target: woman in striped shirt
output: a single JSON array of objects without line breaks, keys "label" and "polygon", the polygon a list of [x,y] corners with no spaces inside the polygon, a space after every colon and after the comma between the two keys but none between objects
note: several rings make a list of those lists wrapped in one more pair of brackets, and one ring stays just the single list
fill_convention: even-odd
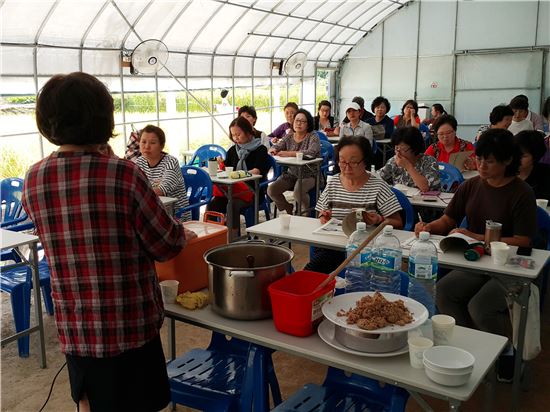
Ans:
[{"label": "woman in striped shirt", "polygon": [[[366,138],[355,136],[347,136],[341,138],[335,149],[336,166],[335,170],[336,174],[328,180],[327,184],[316,205],[321,222],[325,223],[332,218],[341,220],[354,209],[361,208],[369,211],[363,214],[365,222],[370,225],[377,225],[384,221],[386,221],[398,230],[403,227],[402,219],[399,212],[402,209],[396,197],[389,186],[381,179],[367,172],[371,165],[373,156],[370,144]],[[304,269],[326,273],[331,273],[345,258],[345,252],[319,248],[315,248],[313,256]]]},{"label": "woman in striped shirt", "polygon": [[[163,130],[156,126],[148,125],[141,130],[140,141],[140,149],[141,155],[135,162],[145,174],[152,186],[155,193],[160,196],[174,197],[178,199],[175,205],[175,210],[185,207],[189,205],[185,185],[178,160],[174,157],[164,152],[163,150],[166,140]],[[189,211],[183,214],[182,220],[186,221],[191,220],[191,215]]]}]

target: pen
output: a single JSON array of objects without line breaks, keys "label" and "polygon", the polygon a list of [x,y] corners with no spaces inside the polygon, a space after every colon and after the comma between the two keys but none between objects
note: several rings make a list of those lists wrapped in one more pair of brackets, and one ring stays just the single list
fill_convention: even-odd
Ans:
[{"label": "pen", "polygon": [[420,212],[418,212],[418,215],[417,213],[419,220],[420,223],[424,223],[421,216]]}]

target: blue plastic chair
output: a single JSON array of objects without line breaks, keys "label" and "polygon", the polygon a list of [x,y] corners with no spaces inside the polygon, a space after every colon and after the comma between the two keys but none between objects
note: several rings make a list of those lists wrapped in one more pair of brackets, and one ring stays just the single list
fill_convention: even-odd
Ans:
[{"label": "blue plastic chair", "polygon": [[462,174],[459,169],[452,165],[444,162],[438,162],[438,165],[441,183],[441,191],[446,192],[454,193],[460,184],[464,182],[464,178]]},{"label": "blue plastic chair", "polygon": [[5,228],[9,228],[9,226],[18,224],[25,221],[28,218],[22,206],[21,200],[24,181],[23,179],[14,177],[2,179],[0,183],[0,192],[1,206],[2,204],[0,227]]},{"label": "blue plastic chair", "polygon": [[410,231],[414,230],[414,210],[412,205],[406,196],[402,192],[397,189],[392,187],[391,189],[397,198],[405,214],[405,218],[403,230]]},{"label": "blue plastic chair", "polygon": [[189,210],[191,211],[192,220],[200,220],[200,207],[209,203],[213,193],[212,182],[208,173],[198,167],[188,166],[182,166],[181,170],[184,180],[187,192],[187,197],[189,202],[189,206],[181,208],[175,212],[176,217],[182,217],[183,213]]},{"label": "blue plastic chair", "polygon": [[321,142],[325,141],[328,142],[328,138],[326,134],[324,132],[320,131],[316,131],[317,135],[318,135],[320,140],[321,140]]},{"label": "blue plastic chair", "polygon": [[[537,207],[537,226],[538,232],[537,236],[539,236],[546,239],[546,250],[550,250],[550,216],[546,210],[540,207]],[[540,292],[540,306],[542,310],[545,299],[546,293],[548,286],[548,280],[550,269],[550,261],[545,266],[542,271],[541,283]]]},{"label": "blue plastic chair", "polygon": [[329,168],[334,165],[335,154],[334,147],[328,140],[326,141],[321,140],[321,157],[323,158],[323,162],[321,166],[321,171],[325,179],[329,172]]},{"label": "blue plastic chair", "polygon": [[269,409],[269,390],[270,388],[275,406],[281,403],[281,396],[271,357],[271,351],[266,348],[234,338],[228,341],[223,334],[213,332],[210,344],[207,349],[193,349],[182,356],[168,363],[167,369],[171,391],[172,402],[209,412],[226,411],[245,411],[260,410],[264,411]]},{"label": "blue plastic chair", "polygon": [[[31,302],[31,291],[33,287],[32,278],[32,270],[27,266],[10,267],[14,265],[3,266],[0,275],[0,290],[10,294],[12,310],[16,333],[30,328]],[[49,315],[53,315],[54,309],[51,294],[50,274],[47,262],[45,257],[39,262],[38,266],[40,281],[40,286],[46,311]],[[20,357],[28,357],[30,337],[28,335],[18,339],[18,351]],[[10,228],[10,230],[21,231],[31,229],[34,227],[32,223],[27,223],[16,226]]]},{"label": "blue plastic chair", "polygon": [[198,148],[192,158],[187,165],[188,166],[204,167],[208,165],[208,160],[212,158],[216,158],[219,156],[225,160],[227,155],[226,150],[222,147],[218,145],[214,144],[204,145]]},{"label": "blue plastic chair", "polygon": [[[270,220],[270,207],[272,201],[267,194],[266,189],[269,184],[277,180],[277,178],[282,174],[282,168],[278,165],[276,161],[273,157],[269,155],[269,169],[271,172],[271,174],[266,181],[260,183],[259,187],[260,189],[259,210],[263,210],[265,214],[266,220]],[[242,208],[240,212],[245,218],[246,227],[251,227],[254,223],[254,205],[244,208]]]},{"label": "blue plastic chair", "polygon": [[425,147],[426,150],[428,148],[431,142],[431,136],[429,128],[426,124],[420,122],[419,129],[424,139]]}]

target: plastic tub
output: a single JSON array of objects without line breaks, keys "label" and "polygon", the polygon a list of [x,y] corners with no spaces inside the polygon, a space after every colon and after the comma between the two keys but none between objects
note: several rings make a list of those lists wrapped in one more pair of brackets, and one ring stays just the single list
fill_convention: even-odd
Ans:
[{"label": "plastic tub", "polygon": [[310,336],[314,331],[316,326],[322,320],[323,316],[321,309],[322,305],[333,296],[335,284],[335,279],[321,290],[314,293],[312,292],[328,275],[310,271],[298,271],[271,284],[268,289],[272,304],[273,318],[276,329],[281,332],[297,336]]}]

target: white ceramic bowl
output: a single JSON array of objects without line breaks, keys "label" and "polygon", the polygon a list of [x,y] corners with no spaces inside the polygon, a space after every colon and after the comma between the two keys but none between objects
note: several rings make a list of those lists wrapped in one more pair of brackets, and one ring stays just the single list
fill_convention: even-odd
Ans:
[{"label": "white ceramic bowl", "polygon": [[432,370],[439,371],[445,373],[471,373],[475,360],[474,356],[470,353],[462,349],[451,346],[435,346],[424,351],[424,362],[429,365]]},{"label": "white ceramic bowl", "polygon": [[424,359],[424,369],[427,376],[433,381],[439,384],[446,386],[459,386],[463,385],[468,382],[472,372],[472,370],[465,372],[443,372],[438,370],[434,370]]}]

